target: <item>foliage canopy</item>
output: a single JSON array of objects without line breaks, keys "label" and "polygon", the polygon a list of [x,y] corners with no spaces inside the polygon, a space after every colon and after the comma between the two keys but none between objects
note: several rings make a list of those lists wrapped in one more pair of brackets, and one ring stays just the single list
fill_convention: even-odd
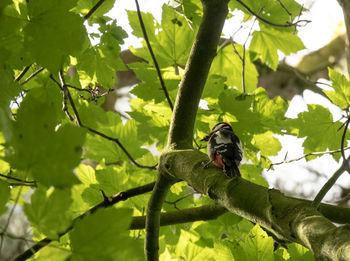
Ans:
[{"label": "foliage canopy", "polygon": [[[33,230],[33,240],[38,241],[47,238],[53,241],[35,254],[34,260],[113,260],[143,260],[143,231],[128,231],[133,216],[143,216],[150,194],[142,194],[119,203],[113,207],[100,209],[79,219],[75,219],[104,200],[120,192],[153,182],[157,179],[156,172],[152,167],[158,162],[157,154],[147,148],[154,144],[159,152],[165,149],[172,113],[161,85],[154,63],[144,40],[142,48],[131,48],[132,52],[144,61],[128,64],[140,81],[131,91],[129,119],[125,120],[119,113],[101,109],[107,93],[118,81],[116,71],[128,70],[119,55],[127,33],[113,20],[105,15],[114,5],[114,0],[106,0],[87,19],[89,25],[99,25],[99,33],[88,33],[83,22],[98,1],[86,0],[49,1],[41,0],[6,0],[0,2],[0,166],[0,215],[16,204],[21,204]],[[295,26],[279,27],[257,20],[249,10],[272,23],[286,25],[286,20],[292,24],[304,9],[294,0],[283,1],[284,6],[273,0],[255,1],[243,1],[248,9],[238,1],[230,0],[229,5],[231,16],[241,9],[245,14],[242,24],[255,28],[249,35],[250,43],[239,44],[226,39],[219,45],[208,76],[202,97],[207,105],[199,108],[196,116],[194,139],[197,143],[219,121],[230,122],[242,142],[246,161],[241,168],[242,178],[268,188],[268,183],[260,174],[272,164],[269,157],[277,155],[282,146],[276,135],[292,135],[305,139],[303,145],[305,153],[340,149],[343,122],[335,121],[327,108],[317,104],[311,105],[294,120],[285,116],[289,103],[280,97],[270,98],[266,90],[258,86],[258,72],[254,63],[259,60],[273,70],[277,70],[279,61],[278,50],[286,55],[302,50],[304,46],[294,30]],[[215,220],[167,226],[160,230],[160,260],[176,260],[180,258],[190,260],[313,260],[312,252],[294,242],[274,247],[274,239],[259,226],[231,213],[226,213]],[[171,101],[175,101],[181,79],[203,14],[201,2],[197,0],[183,0],[174,5],[163,5],[161,21],[156,21],[151,13],[142,13],[143,22]],[[213,202],[208,196],[194,197],[189,195],[189,188],[184,181],[172,186],[166,198],[167,203],[162,206],[165,211],[203,206]],[[350,103],[349,79],[329,68],[333,89],[324,92],[334,104],[347,111]],[[127,11],[129,22],[136,37],[144,39],[137,12]],[[8,227],[3,227],[1,237],[2,242]],[[332,154],[338,162],[340,154]],[[99,43],[93,46],[92,39]]]}]

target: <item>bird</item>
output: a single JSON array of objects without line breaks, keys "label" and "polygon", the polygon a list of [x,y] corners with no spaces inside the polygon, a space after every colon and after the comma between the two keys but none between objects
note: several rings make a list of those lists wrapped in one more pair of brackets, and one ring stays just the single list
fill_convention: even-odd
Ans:
[{"label": "bird", "polygon": [[207,141],[207,150],[208,156],[210,160],[205,166],[206,168],[212,162],[216,166],[222,169],[226,176],[230,178],[237,177],[241,177],[241,174],[238,167],[239,167],[243,155],[241,143],[239,139],[235,134],[230,124],[225,122],[221,122],[216,124],[208,135],[204,137],[201,141]]}]

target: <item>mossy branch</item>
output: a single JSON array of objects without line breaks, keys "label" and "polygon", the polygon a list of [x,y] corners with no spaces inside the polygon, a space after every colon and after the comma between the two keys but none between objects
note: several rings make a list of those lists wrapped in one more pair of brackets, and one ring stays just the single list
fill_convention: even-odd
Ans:
[{"label": "mossy branch", "polygon": [[[183,149],[192,148],[193,134],[194,125],[199,103],[209,71],[211,64],[214,59],[222,30],[228,11],[228,0],[202,0],[203,8],[203,17],[186,66],[183,78],[181,82],[175,103],[171,122],[169,132],[167,149],[172,148]],[[145,253],[148,261],[158,260],[158,251],[159,247],[158,243],[160,219],[160,211],[168,191],[175,181],[168,177],[171,170],[159,171],[158,179],[149,201],[146,219]]]},{"label": "mossy branch", "polygon": [[284,196],[280,191],[263,187],[252,183],[242,178],[227,179],[220,169],[213,167],[204,170],[201,166],[203,162],[207,161],[207,155],[195,150],[187,149],[189,150],[174,150],[162,155],[159,167],[160,171],[167,171],[171,170],[176,177],[184,180],[197,191],[207,195],[229,211],[260,225],[268,230],[278,239],[282,241],[293,242],[301,244],[310,249],[314,253],[316,260],[349,260],[350,252],[350,224],[337,227],[307,202],[302,201]]}]

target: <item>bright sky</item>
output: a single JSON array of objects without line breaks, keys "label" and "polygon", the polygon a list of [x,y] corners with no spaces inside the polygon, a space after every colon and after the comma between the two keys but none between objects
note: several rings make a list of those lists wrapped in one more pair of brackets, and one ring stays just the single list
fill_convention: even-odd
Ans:
[{"label": "bright sky", "polygon": [[[299,35],[307,48],[297,54],[287,58],[287,62],[293,65],[299,61],[300,57],[325,45],[336,36],[344,32],[343,13],[336,0],[321,1],[297,0],[311,11],[301,18],[313,21],[304,27],[299,29]],[[327,176],[330,176],[340,166],[329,156],[324,156],[315,160],[308,162],[303,160],[293,163],[285,164],[275,167],[275,171],[269,171],[264,174],[272,188],[280,184],[283,190],[292,190],[298,192],[307,191],[313,197],[327,180]],[[293,98],[286,116],[291,117],[297,117],[297,113],[307,110],[307,104],[317,103],[329,108],[333,114],[335,121],[341,117],[339,109],[321,96],[310,91],[305,91],[303,96],[297,96]],[[140,45],[139,40],[135,37],[131,35],[131,29],[128,23],[127,16],[125,10],[136,10],[134,1],[126,0],[121,0],[116,2],[115,7],[110,11],[108,15],[117,19],[117,23],[123,27],[130,36],[122,47],[124,49],[131,45],[138,48]],[[287,151],[288,151],[287,159],[292,159],[303,155],[302,140],[287,136],[288,137],[279,137],[283,147],[278,156],[271,158],[273,162],[279,162],[283,160]],[[154,16],[159,22],[161,17],[161,7],[165,0],[139,0],[141,11],[153,13]],[[232,36],[240,26],[243,15],[237,11],[232,19],[226,23],[223,31],[226,36]],[[235,34],[234,40],[240,43],[244,42],[249,32],[250,24],[248,24],[246,30],[241,30]],[[344,172],[338,183],[346,187],[350,187],[350,176]],[[339,188],[336,187],[327,194],[326,200],[330,200],[339,194]],[[310,174],[309,168],[322,174],[322,177]],[[297,181],[301,184],[295,186]]]}]

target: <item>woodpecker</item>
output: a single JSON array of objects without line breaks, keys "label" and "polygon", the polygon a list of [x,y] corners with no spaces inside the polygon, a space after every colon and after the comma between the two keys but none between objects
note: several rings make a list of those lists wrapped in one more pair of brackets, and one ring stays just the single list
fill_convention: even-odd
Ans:
[{"label": "woodpecker", "polygon": [[241,143],[238,137],[234,133],[232,128],[227,122],[221,122],[216,124],[208,135],[201,140],[204,141],[208,141],[207,148],[207,152],[210,159],[207,165],[212,162],[216,167],[222,168],[227,177],[232,178],[236,176],[241,176],[240,172],[238,168],[243,155],[242,150]]}]

